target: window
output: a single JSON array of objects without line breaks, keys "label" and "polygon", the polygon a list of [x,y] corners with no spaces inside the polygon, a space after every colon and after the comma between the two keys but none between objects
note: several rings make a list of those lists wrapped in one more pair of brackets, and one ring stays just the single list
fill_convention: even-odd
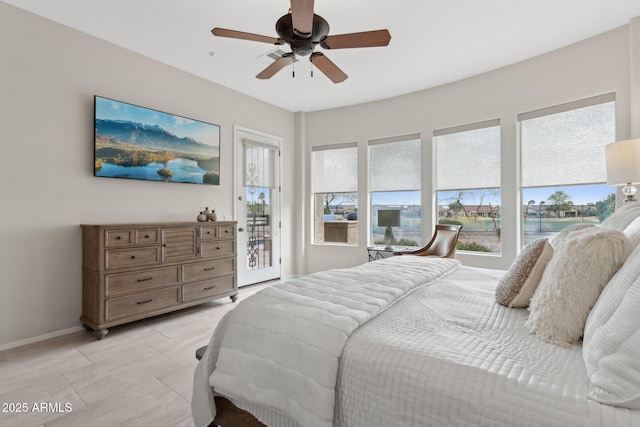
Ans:
[{"label": "window", "polygon": [[277,147],[247,140],[243,138],[243,190],[246,203],[246,244],[247,262],[246,267],[247,271],[254,271],[264,269],[273,266],[274,250],[278,245],[272,244],[271,231],[273,215],[277,215],[278,197],[278,192],[273,190],[277,188],[276,160],[278,156]]},{"label": "window", "polygon": [[434,141],[436,149],[436,161],[437,215],[439,223],[459,224],[463,226],[460,235],[457,248],[462,251],[501,253],[501,221],[500,206],[501,202],[500,179],[500,120],[492,120],[484,122],[466,125],[434,132]]},{"label": "window", "polygon": [[336,145],[312,147],[314,210],[314,243],[324,242],[340,243],[356,245],[358,241],[358,233],[357,220],[349,219],[357,215],[357,205],[358,201],[357,188],[357,145],[353,143]]},{"label": "window", "polygon": [[524,245],[540,238],[553,238],[560,230],[577,223],[599,223],[611,214],[615,206],[615,187],[606,185],[604,146],[615,141],[615,99],[613,93],[518,115],[521,138],[521,173]]},{"label": "window", "polygon": [[[400,137],[375,140],[369,141],[369,158],[370,170],[369,183],[371,210],[370,243],[374,245],[386,244],[384,237],[389,226],[384,224],[394,224],[391,228],[390,244],[400,246],[419,246],[421,242],[422,217],[421,202],[421,146],[420,135],[416,134]],[[388,221],[384,220],[385,211],[399,212],[399,221]]]}]

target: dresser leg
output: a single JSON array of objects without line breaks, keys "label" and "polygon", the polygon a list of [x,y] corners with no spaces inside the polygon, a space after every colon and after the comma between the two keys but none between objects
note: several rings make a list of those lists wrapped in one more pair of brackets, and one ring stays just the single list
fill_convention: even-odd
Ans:
[{"label": "dresser leg", "polygon": [[103,339],[107,334],[108,333],[108,329],[100,329],[98,330],[94,330],[93,333],[95,337],[99,340]]},{"label": "dresser leg", "polygon": [[238,297],[237,294],[235,295],[230,296],[231,301],[235,303]]}]

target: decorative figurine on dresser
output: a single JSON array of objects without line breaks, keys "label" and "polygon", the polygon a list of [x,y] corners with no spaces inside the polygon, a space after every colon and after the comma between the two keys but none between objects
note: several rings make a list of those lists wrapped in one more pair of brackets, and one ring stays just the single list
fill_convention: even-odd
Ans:
[{"label": "decorative figurine on dresser", "polygon": [[237,296],[236,243],[236,222],[218,221],[205,223],[193,222],[95,225],[81,225],[83,232],[83,314],[81,319],[85,328],[92,330],[98,339],[104,338],[110,327],[177,310],[227,296],[235,303]]}]

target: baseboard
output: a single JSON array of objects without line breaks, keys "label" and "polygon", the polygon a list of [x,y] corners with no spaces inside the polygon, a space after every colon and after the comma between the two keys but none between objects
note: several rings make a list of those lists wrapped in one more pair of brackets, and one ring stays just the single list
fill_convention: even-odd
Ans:
[{"label": "baseboard", "polygon": [[298,278],[304,276],[303,274],[291,274],[293,275],[289,275],[281,277],[281,281],[283,281],[283,282],[291,279]]},{"label": "baseboard", "polygon": [[251,283],[244,285],[239,286],[239,290],[245,287],[249,287],[255,285],[259,285],[271,283],[281,283],[294,278],[301,277],[302,275],[295,274],[293,275],[283,276],[279,278],[275,279],[266,280],[262,282]]},{"label": "baseboard", "polygon": [[0,345],[0,351],[2,351],[31,344],[53,338],[85,330],[81,325],[74,327],[57,331],[34,337],[2,345]]}]

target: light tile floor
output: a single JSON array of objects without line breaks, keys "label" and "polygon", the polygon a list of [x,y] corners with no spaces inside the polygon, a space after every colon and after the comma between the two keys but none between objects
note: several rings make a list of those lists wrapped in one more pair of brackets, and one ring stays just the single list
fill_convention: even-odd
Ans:
[{"label": "light tile floor", "polygon": [[[222,316],[236,305],[228,297],[191,308],[122,326],[111,328],[104,340],[96,340],[92,334],[84,331],[0,352],[0,427],[9,427],[142,426],[193,426],[190,405],[194,369],[197,364],[195,349],[207,344],[215,327]],[[274,282],[240,288],[239,300],[243,299]]]}]

